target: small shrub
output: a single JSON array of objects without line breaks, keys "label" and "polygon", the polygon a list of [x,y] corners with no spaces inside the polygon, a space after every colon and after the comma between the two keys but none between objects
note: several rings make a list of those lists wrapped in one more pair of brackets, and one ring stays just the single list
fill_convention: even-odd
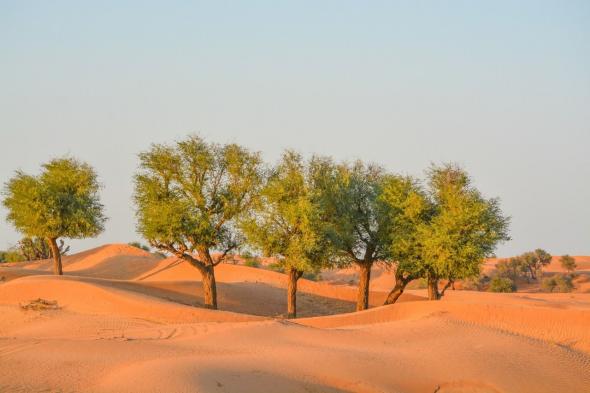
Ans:
[{"label": "small shrub", "polygon": [[267,267],[268,269],[273,271],[281,273],[285,273],[285,271],[284,267],[280,264],[276,262],[274,262],[267,265]]},{"label": "small shrub", "polygon": [[140,243],[140,242],[135,241],[133,242],[128,243],[128,245],[141,249],[145,251],[150,252],[150,247],[147,246]]},{"label": "small shrub", "polygon": [[249,258],[245,260],[244,264],[245,266],[257,268],[260,267],[260,263],[258,259],[256,258]]},{"label": "small shrub", "polygon": [[517,288],[514,282],[510,279],[506,277],[496,276],[490,281],[489,292],[507,293],[515,292]]},{"label": "small shrub", "polygon": [[320,272],[304,272],[302,276],[302,278],[313,281],[319,281],[320,279]]},{"label": "small shrub", "polygon": [[51,301],[39,298],[31,301],[27,304],[20,304],[21,309],[26,310],[42,311],[47,310],[56,310],[60,309],[59,305],[58,305],[57,301]]},{"label": "small shrub", "polygon": [[542,285],[542,289],[547,292],[553,292],[564,293],[571,292],[574,287],[571,275],[554,275],[543,280]]}]

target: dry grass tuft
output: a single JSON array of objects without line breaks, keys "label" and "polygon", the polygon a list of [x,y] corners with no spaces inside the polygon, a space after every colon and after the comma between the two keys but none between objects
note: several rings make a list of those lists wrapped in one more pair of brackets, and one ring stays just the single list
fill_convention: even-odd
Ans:
[{"label": "dry grass tuft", "polygon": [[47,310],[56,310],[61,309],[57,301],[53,301],[47,300],[41,298],[37,298],[39,299],[32,300],[27,304],[20,304],[21,309],[26,310],[42,311]]}]

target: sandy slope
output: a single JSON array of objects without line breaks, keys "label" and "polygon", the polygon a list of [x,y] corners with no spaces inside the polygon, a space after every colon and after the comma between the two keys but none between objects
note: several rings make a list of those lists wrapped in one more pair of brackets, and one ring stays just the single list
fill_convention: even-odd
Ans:
[{"label": "sandy slope", "polygon": [[[284,276],[275,272],[236,265],[220,265],[217,271],[221,312],[190,306],[202,303],[198,274],[191,267],[172,258],[163,260],[124,245],[109,245],[66,258],[64,277],[47,276],[49,261],[0,269],[0,276],[8,277],[0,290],[0,391],[177,392],[578,392],[590,392],[590,294],[496,294],[461,291],[450,292],[441,302],[422,301],[424,291],[410,291],[398,305],[373,308],[364,312],[328,315],[352,310],[355,293],[344,277],[355,275],[349,271],[336,272],[329,280],[342,285],[302,280],[300,303],[301,318],[295,323],[269,317],[284,313]],[[20,305],[38,297],[59,302],[60,310],[22,311]],[[391,273],[376,270],[372,298],[382,301]]]}]

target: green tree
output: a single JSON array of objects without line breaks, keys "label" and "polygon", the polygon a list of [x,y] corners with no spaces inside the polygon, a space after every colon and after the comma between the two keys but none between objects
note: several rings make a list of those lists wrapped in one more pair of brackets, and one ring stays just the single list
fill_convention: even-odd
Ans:
[{"label": "green tree", "polygon": [[14,177],[5,184],[3,205],[8,209],[7,219],[15,228],[26,236],[44,238],[49,244],[54,261],[54,274],[63,275],[60,248],[57,242],[59,238],[80,238],[93,237],[99,234],[103,229],[105,218],[103,214],[103,206],[99,200],[99,186],[96,173],[89,165],[72,158],[62,158],[53,160],[43,165],[43,170],[39,176],[28,175],[21,171],[17,171]]},{"label": "green tree", "polygon": [[[138,231],[153,247],[169,252],[198,269],[202,276],[206,307],[217,309],[217,299],[214,267],[226,259],[229,253],[238,248],[243,240],[236,227],[237,219],[249,210],[258,196],[261,184],[262,174],[261,160],[258,154],[250,152],[236,144],[220,145],[206,142],[198,136],[192,136],[173,145],[155,144],[149,150],[140,154],[140,168],[135,177],[135,199]],[[221,251],[220,257],[213,259],[212,251]]]},{"label": "green tree", "polygon": [[[422,252],[422,260],[426,263],[425,270],[428,287],[429,300],[439,300],[444,292],[455,280],[478,276],[485,257],[491,255],[499,242],[509,239],[508,232],[509,219],[503,216],[498,199],[486,199],[471,183],[471,179],[463,169],[453,164],[445,164],[441,166],[433,166],[427,171],[430,197],[434,212],[428,224],[419,227],[419,236]],[[449,280],[440,293],[438,284],[441,279]]]},{"label": "green tree", "polygon": [[423,276],[426,263],[423,259],[422,246],[420,236],[421,227],[428,224],[433,212],[433,207],[419,183],[414,178],[394,175],[387,175],[383,182],[380,198],[388,207],[388,211],[391,222],[389,226],[390,230],[390,257],[395,263],[395,285],[389,294],[385,302],[386,305],[395,303],[410,282]]},{"label": "green tree", "polygon": [[384,170],[376,165],[366,165],[359,161],[352,164],[342,164],[336,165],[329,159],[315,157],[313,161],[313,178],[319,191],[321,208],[329,239],[335,251],[335,261],[342,265],[353,264],[359,267],[360,273],[356,310],[368,309],[369,299],[369,288],[371,269],[375,262],[391,263],[390,254],[390,245],[391,221],[387,205],[380,197],[382,185],[385,175]]},{"label": "green tree", "polygon": [[277,257],[278,265],[286,272],[288,279],[287,302],[287,313],[289,318],[296,318],[297,281],[306,273],[317,273],[320,269],[329,265],[330,248],[325,233],[321,209],[309,168],[299,154],[288,150],[283,155],[281,160],[271,173],[262,191],[254,212],[242,225],[249,242],[263,251],[264,255]]},{"label": "green tree", "polygon": [[577,266],[575,260],[575,258],[570,256],[566,254],[561,257],[560,260],[561,265],[566,271],[571,272],[575,271]]},{"label": "green tree", "polygon": [[536,280],[539,275],[542,275],[543,268],[551,262],[552,256],[543,249],[537,249],[531,252],[527,252],[517,257],[519,260],[522,272],[531,279]]}]

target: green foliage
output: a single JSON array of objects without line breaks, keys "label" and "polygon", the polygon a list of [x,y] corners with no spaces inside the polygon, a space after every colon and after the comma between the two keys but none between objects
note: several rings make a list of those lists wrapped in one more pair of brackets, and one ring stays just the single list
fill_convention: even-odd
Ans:
[{"label": "green foliage", "polygon": [[25,256],[20,253],[17,249],[13,248],[10,249],[5,251],[0,251],[0,263],[7,262],[5,263],[14,262],[20,262],[25,261],[27,260]]},{"label": "green foliage", "polygon": [[490,292],[507,292],[505,293],[515,292],[517,288],[514,282],[510,278],[498,276],[496,276],[491,279],[489,289]]},{"label": "green foliage", "polygon": [[285,273],[285,269],[283,264],[276,262],[274,262],[269,264],[268,263],[267,268],[270,270],[280,273]]},{"label": "green foliage", "polygon": [[277,257],[278,263],[286,269],[292,268],[301,272],[313,272],[329,264],[330,246],[325,235],[325,227],[317,197],[317,192],[311,179],[310,172],[306,164],[300,155],[291,151],[286,151],[283,155],[279,163],[271,172],[251,215],[242,221],[241,226],[250,243],[262,250],[265,255]]},{"label": "green foliage", "polygon": [[129,242],[128,245],[141,249],[145,251],[150,252],[150,247],[141,243],[137,241],[132,241],[134,242]]},{"label": "green foliage", "polygon": [[432,203],[434,207],[434,213],[429,223],[420,228],[423,251],[423,260],[427,262],[427,270],[436,277],[448,279],[460,279],[479,275],[484,258],[492,254],[498,243],[509,239],[508,232],[509,219],[503,216],[497,199],[485,199],[471,183],[471,179],[464,170],[453,164],[447,164],[440,166],[432,166],[428,172],[429,190]]},{"label": "green foliage", "polygon": [[390,246],[391,242],[392,223],[388,209],[388,205],[380,197],[384,181],[386,177],[384,170],[376,165],[366,165],[359,161],[352,164],[335,164],[329,159],[316,157],[311,162],[311,172],[315,186],[319,191],[319,202],[328,237],[336,252],[336,261],[343,265],[354,263],[365,264],[380,260],[386,263],[391,262]]},{"label": "green foliage", "polygon": [[541,285],[543,290],[547,292],[557,292],[564,293],[571,292],[574,287],[571,275],[556,274],[551,277],[548,277],[543,280]]},{"label": "green foliage", "polygon": [[562,267],[569,272],[574,272],[577,266],[574,258],[566,254],[561,257],[559,261],[560,261]]},{"label": "green foliage", "polygon": [[499,275],[510,278],[514,280],[521,277],[528,279],[536,279],[542,272],[543,267],[550,263],[552,258],[550,254],[541,249],[536,249],[535,251],[527,252],[512,258],[500,261],[495,265]]},{"label": "green foliage", "polygon": [[27,236],[54,239],[62,237],[71,238],[82,238],[95,236],[101,232],[106,218],[102,215],[103,207],[99,201],[97,176],[93,169],[87,164],[71,158],[62,158],[53,160],[43,165],[43,172],[37,176],[28,175],[21,171],[17,171],[14,177],[5,184],[3,205],[8,209],[7,219],[19,231]]},{"label": "green foliage", "polygon": [[[236,228],[236,220],[250,209],[259,193],[262,174],[260,157],[235,144],[221,145],[206,142],[198,136],[192,136],[173,145],[153,144],[150,150],[140,154],[140,169],[135,178],[135,187],[134,198],[136,204],[137,228],[139,233],[155,247],[175,254],[189,257],[196,251],[200,258],[194,262],[212,265],[221,262],[229,252],[237,248],[243,240]],[[210,250],[223,250],[222,258],[215,262],[211,259]]]},{"label": "green foliage", "polygon": [[257,268],[261,265],[259,260],[257,260],[259,259],[254,257],[252,258],[246,258],[244,264],[244,266],[252,267]]},{"label": "green foliage", "polygon": [[[51,250],[46,239],[37,237],[24,237],[18,242],[17,247],[19,251],[24,257],[28,261],[48,259],[51,258]],[[69,251],[70,247],[66,245],[63,239],[59,241],[58,248],[60,255],[66,255]]]},{"label": "green foliage", "polygon": [[382,183],[382,189],[378,199],[386,205],[385,210],[389,216],[389,253],[392,260],[396,261],[396,279],[408,282],[425,274],[426,263],[424,259],[421,232],[423,226],[428,225],[433,213],[433,206],[418,182],[410,177],[405,177],[393,175],[386,175]]}]

